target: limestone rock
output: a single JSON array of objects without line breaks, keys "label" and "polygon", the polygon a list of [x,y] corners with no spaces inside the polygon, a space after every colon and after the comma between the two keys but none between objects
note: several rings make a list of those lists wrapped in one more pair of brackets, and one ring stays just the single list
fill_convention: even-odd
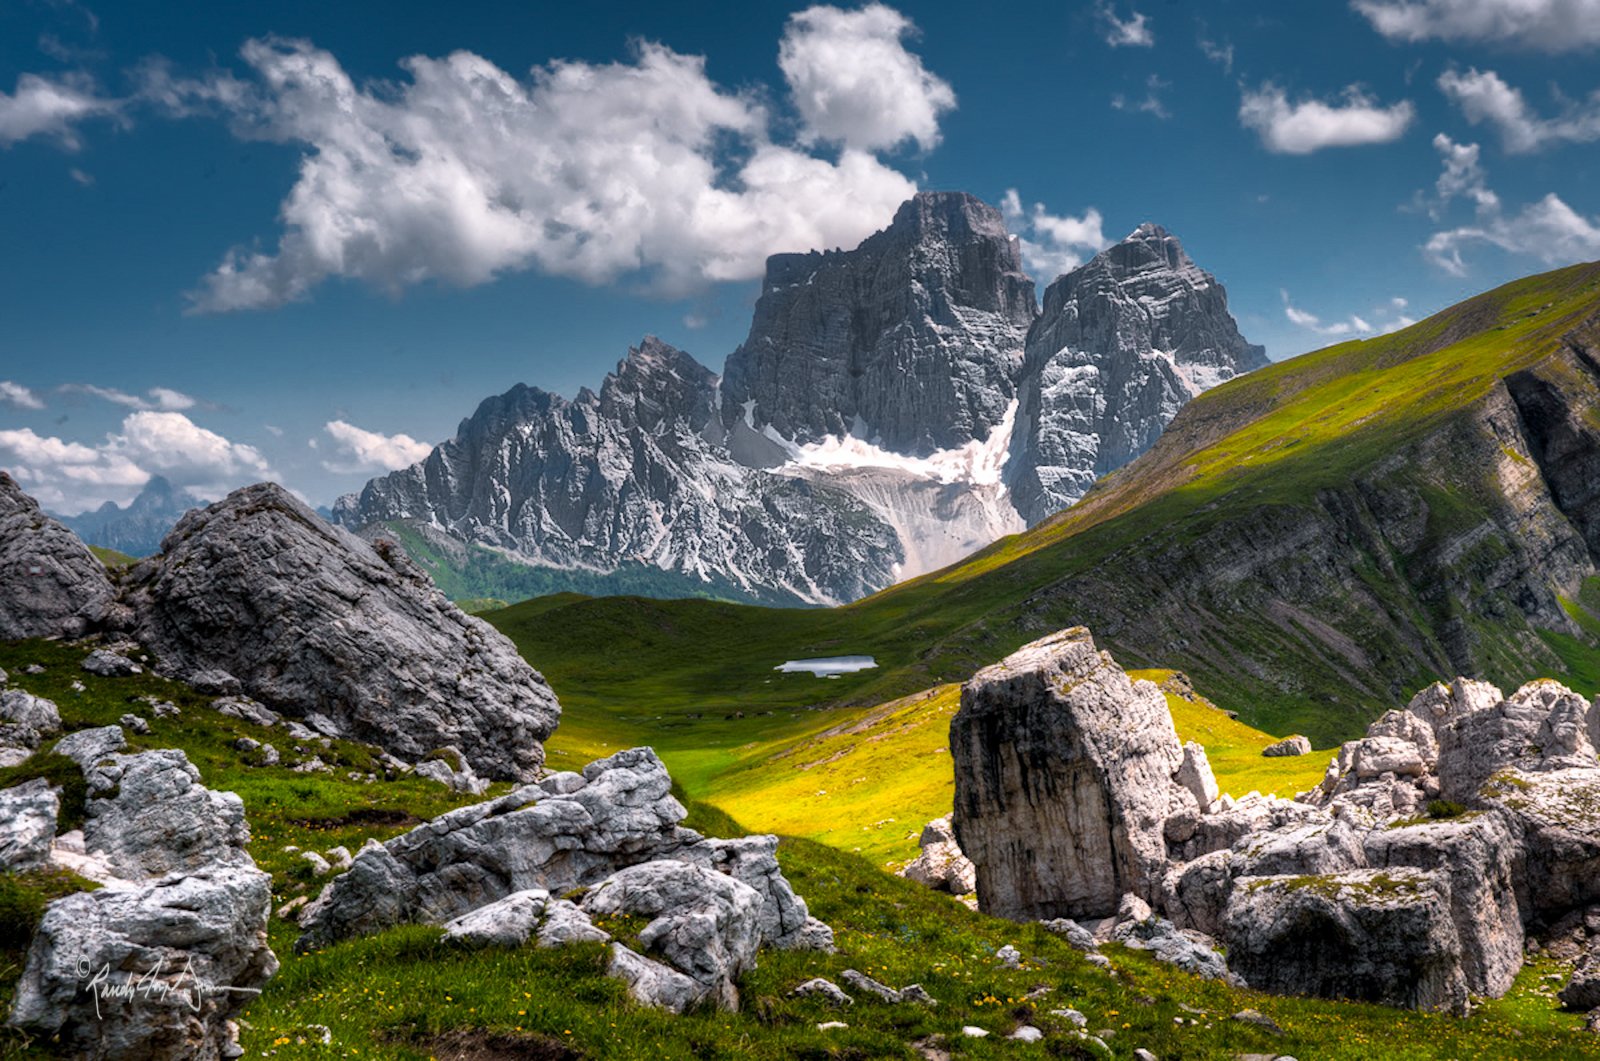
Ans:
[{"label": "limestone rock", "polygon": [[457,746],[473,766],[493,777],[524,779],[534,776],[543,761],[542,742],[555,727],[560,708],[543,679],[519,657],[511,643],[486,623],[461,613],[397,547],[368,543],[324,522],[285,490],[269,483],[238,490],[213,506],[188,513],[164,542],[163,553],[132,568],[124,597],[134,614],[137,637],[177,677],[225,670],[253,697],[293,715],[324,714],[349,738],[376,744],[414,760],[437,748]]},{"label": "limestone rock", "polygon": [[1088,952],[1098,950],[1099,942],[1093,933],[1072,919],[1060,918],[1041,921],[1042,927],[1065,938],[1068,944],[1081,951]]},{"label": "limestone rock", "polygon": [[0,791],[0,872],[11,873],[41,868],[48,861],[57,826],[59,803],[58,795],[44,779],[35,779]]},{"label": "limestone rock", "polygon": [[[175,875],[132,889],[105,889],[67,896],[50,904],[30,948],[10,1014],[10,1022],[39,1036],[59,1036],[63,1048],[74,1057],[97,1059],[180,1057],[208,1061],[237,1055],[228,1026],[279,965],[266,942],[271,899],[270,877],[251,866],[211,866],[190,875]],[[103,993],[134,986],[132,998]]]},{"label": "limestone rock", "polygon": [[760,918],[763,899],[753,888],[733,878],[699,866],[673,860],[659,860],[628,867],[606,879],[587,892],[579,905],[590,917],[629,914],[652,918],[639,934],[639,944],[647,956],[658,957],[697,982],[701,995],[730,1010],[738,1007],[737,978],[754,965],[761,940]]},{"label": "limestone rock", "polygon": [[936,890],[956,895],[968,895],[976,889],[975,868],[962,852],[955,839],[950,816],[929,821],[924,828],[919,839],[921,854],[898,871],[901,876]]},{"label": "limestone rock", "polygon": [[645,957],[619,943],[612,943],[607,974],[626,983],[630,995],[641,1004],[663,1008],[675,1013],[681,1013],[706,996],[704,987],[692,978],[664,964]]},{"label": "limestone rock", "polygon": [[122,729],[116,725],[76,731],[61,738],[53,747],[53,753],[72,759],[87,776],[96,763],[109,759],[127,745]]},{"label": "limestone rock", "polygon": [[1096,650],[1088,630],[1076,627],[1029,644],[998,665],[983,669],[962,688],[961,708],[950,725],[955,772],[955,835],[976,867],[978,901],[985,912],[1020,920],[1110,916],[1124,893],[1153,894],[1168,868],[1164,824],[1175,814],[1199,809],[1194,795],[1174,779],[1184,759],[1163,695],[1149,682],[1132,682],[1107,654]]},{"label": "limestone rock", "polygon": [[1322,997],[1355,999],[1411,1008],[1458,1009],[1467,1001],[1467,986],[1460,967],[1461,950],[1451,914],[1449,883],[1434,873],[1408,869],[1353,871],[1316,877],[1263,877],[1250,879],[1235,889],[1225,914],[1224,937],[1229,941],[1228,964],[1257,989]]},{"label": "limestone rock", "polygon": [[800,984],[793,990],[792,994],[803,997],[817,997],[837,1008],[843,1008],[853,1005],[853,998],[832,982],[823,978],[814,978]]},{"label": "limestone rock", "polygon": [[1147,950],[1158,960],[1205,979],[1216,979],[1242,986],[1242,982],[1229,971],[1227,961],[1216,948],[1215,942],[1199,933],[1179,930],[1171,921],[1151,915],[1140,919],[1129,919],[1117,925],[1112,934],[1112,939],[1135,949]]},{"label": "limestone rock", "polygon": [[1311,753],[1312,747],[1309,739],[1301,735],[1294,735],[1283,739],[1263,749],[1262,755],[1266,757],[1285,757],[1306,755]]},{"label": "limestone rock", "polygon": [[142,673],[143,667],[122,655],[103,649],[95,649],[79,664],[84,671],[102,677],[123,677]]},{"label": "limestone rock", "polygon": [[565,899],[555,899],[547,902],[544,913],[544,920],[538,929],[537,940],[539,946],[550,948],[585,942],[606,942],[610,940],[610,934],[594,925],[588,915],[577,905]]},{"label": "limestone rock", "polygon": [[527,943],[544,912],[550,897],[548,892],[541,889],[531,889],[512,894],[453,919],[444,925],[446,939],[471,945],[513,947]]},{"label": "limestone rock", "polygon": [[102,854],[119,875],[130,880],[162,877],[171,873],[195,871],[208,866],[253,865],[246,850],[249,837],[242,801],[233,793],[212,791],[200,783],[200,774],[180,749],[164,749],[129,755],[113,753],[94,757],[84,769],[88,790],[84,836],[89,852]]},{"label": "limestone rock", "polygon": [[478,778],[464,755],[457,749],[452,747],[439,750],[416,765],[413,772],[416,776],[428,779],[444,785],[453,791],[466,794],[480,794],[489,788],[489,780]]},{"label": "limestone rock", "polygon": [[78,637],[108,614],[116,594],[104,566],[69,529],[42,512],[36,502],[5,472],[0,472],[0,640],[47,637]]},{"label": "limestone rock", "polygon": [[61,722],[56,705],[51,701],[18,689],[0,691],[0,767],[17,765],[38,750],[45,738],[61,732]]},{"label": "limestone rock", "polygon": [[810,916],[806,903],[793,889],[782,873],[776,857],[778,838],[773,834],[733,838],[707,838],[680,848],[672,857],[694,862],[730,876],[753,888],[762,898],[760,926],[763,941],[783,949],[832,951],[834,934],[829,926]]},{"label": "limestone rock", "polygon": [[1583,1012],[1591,1011],[1600,1006],[1600,947],[1591,946],[1576,964],[1568,984],[1562,988],[1558,996],[1563,1005],[1568,1009]]}]

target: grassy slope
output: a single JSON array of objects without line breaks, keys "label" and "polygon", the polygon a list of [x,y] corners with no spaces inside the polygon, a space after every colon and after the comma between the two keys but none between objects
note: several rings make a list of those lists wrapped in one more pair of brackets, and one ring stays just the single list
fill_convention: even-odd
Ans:
[{"label": "grassy slope", "polygon": [[[710,717],[747,707],[793,710],[820,702],[864,706],[957,680],[1047,630],[1073,622],[1073,601],[1051,598],[1049,590],[1074,577],[1117,571],[1178,541],[1196,541],[1238,511],[1290,510],[1312,504],[1320,487],[1339,483],[1460,415],[1504,376],[1547,357],[1566,332],[1595,312],[1600,266],[1578,266],[1507,285],[1393,335],[1336,346],[1260,370],[1208,392],[1189,405],[1153,452],[1102,482],[1083,502],[1039,527],[996,543],[961,564],[902,584],[842,609],[787,611],[706,602],[564,597],[557,602],[518,605],[490,616],[574,705],[570,724],[583,729],[590,705],[615,716],[630,702],[640,714],[697,705]],[[1324,745],[1356,734],[1370,716],[1396,699],[1388,690],[1352,691],[1352,675],[1307,662],[1290,687],[1207,674],[1207,692],[1257,725],[1273,732],[1305,731]],[[876,656],[881,666],[816,690],[770,681],[770,667],[789,657],[860,652]],[[1547,638],[1576,685],[1600,692],[1600,652],[1590,640]],[[1438,535],[1479,518],[1478,498],[1445,494],[1429,498]],[[1258,638],[1263,654],[1290,667],[1301,659],[1295,641],[1264,618],[1253,629],[1228,633]],[[1509,685],[1539,676],[1509,653],[1491,676]],[[1415,607],[1374,571],[1368,590],[1399,612]],[[1178,661],[1134,655],[1117,645],[1126,666],[1173,666]],[[1524,630],[1477,624],[1485,639],[1513,640]],[[707,733],[718,744],[741,741],[752,725]],[[1405,693],[1438,676],[1430,670],[1407,674]],[[1345,709],[1328,711],[1331,691],[1341,694]]]},{"label": "grassy slope", "polygon": [[[1321,1058],[1565,1058],[1579,1055],[1589,1043],[1577,1015],[1559,1013],[1539,980],[1543,965],[1525,971],[1512,994],[1465,1020],[1366,1006],[1271,997],[1194,980],[1137,954],[1110,947],[1116,978],[1088,966],[1076,952],[1034,926],[1019,926],[970,912],[950,899],[890,877],[855,856],[809,841],[789,840],[779,848],[785,871],[816,912],[838,931],[837,955],[767,952],[741,985],[746,1004],[741,1014],[699,1013],[679,1018],[633,1006],[616,983],[602,976],[599,948],[468,952],[440,944],[436,930],[412,927],[298,956],[291,951],[295,928],[275,918],[271,938],[284,968],[245,1013],[244,1044],[250,1055],[282,1058],[381,1057],[404,1061],[493,1046],[504,1056],[642,1059],[916,1058],[911,1042],[943,1034],[954,1058],[1060,1057],[1068,1027],[1048,1010],[1069,1005],[1088,1014],[1091,1029],[1112,1029],[1114,1054],[1126,1058],[1139,1046],[1161,1057],[1224,1058],[1251,1051]],[[349,824],[351,812],[433,814],[461,801],[437,786],[413,780],[364,784],[336,775],[307,775],[246,765],[230,743],[237,736],[273,739],[287,752],[281,729],[268,731],[209,712],[202,698],[154,677],[96,678],[76,669],[83,650],[38,642],[0,644],[0,663],[22,687],[57,699],[68,728],[107,723],[150,694],[180,704],[182,718],[156,720],[134,747],[183,746],[211,786],[240,792],[252,826],[251,852],[273,876],[277,902],[308,890],[308,873],[283,844],[319,849],[389,835],[403,827]],[[837,977],[850,966],[894,984],[921,982],[940,1003],[934,1010],[878,1005],[864,999],[844,1015],[787,995],[792,986],[815,975]],[[10,878],[0,883],[0,944],[25,927],[33,897],[59,884]],[[1249,1005],[1269,1014],[1289,1033],[1282,1039],[1220,1017]],[[691,824],[713,834],[740,834],[743,827],[704,805],[695,807]],[[998,1040],[1024,1019],[1061,1036],[1036,1046]],[[348,770],[366,766],[366,750],[340,743],[321,755]],[[1022,970],[1001,970],[992,955],[1009,942],[1030,958]],[[16,976],[22,955],[14,948],[0,948],[0,986]],[[998,1033],[989,1040],[965,1040],[954,1034],[967,1023]],[[18,1040],[6,1040],[0,1056],[32,1056]],[[837,1016],[850,1027],[825,1033],[815,1026]],[[42,676],[19,675],[28,661],[47,666]],[[325,1047],[313,1025],[327,1026],[333,1041]]]}]

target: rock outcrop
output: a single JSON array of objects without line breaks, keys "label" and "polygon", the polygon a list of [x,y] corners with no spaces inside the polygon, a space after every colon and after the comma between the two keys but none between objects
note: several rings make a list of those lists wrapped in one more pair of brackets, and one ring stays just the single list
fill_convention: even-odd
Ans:
[{"label": "rock outcrop", "polygon": [[43,512],[6,472],[0,471],[0,639],[77,636],[107,615],[116,593],[103,564],[64,526]]},{"label": "rock outcrop", "polygon": [[25,760],[37,750],[45,738],[60,733],[61,721],[57,707],[54,702],[19,689],[10,689],[0,692],[0,767],[14,766]]},{"label": "rock outcrop", "polygon": [[961,849],[976,867],[977,898],[983,911],[1019,920],[1110,917],[1124,894],[1153,895],[1166,867],[1165,822],[1181,813],[1200,810],[1195,795],[1177,780],[1185,759],[1162,694],[1151,682],[1132,682],[1109,655],[1097,650],[1088,631],[1077,627],[1027,645],[1001,663],[982,670],[962,688],[961,706],[950,727],[956,781],[954,831]]},{"label": "rock outcrop", "polygon": [[[680,825],[687,812],[670,793],[671,779],[652,750],[639,747],[588,764],[582,773],[557,773],[498,799],[452,811],[383,844],[370,842],[300,915],[302,950],[405,923],[446,924],[449,936],[477,942],[521,941],[535,933],[541,946],[608,938],[592,921],[626,913],[650,919],[639,939],[643,954],[613,943],[612,970],[641,1001],[677,1010],[706,998],[727,1007],[738,1004],[733,981],[754,962],[757,946],[831,950],[832,930],[812,917],[777,867],[775,836],[711,840]],[[579,892],[577,904],[548,896]]]},{"label": "rock outcrop", "polygon": [[[1260,797],[1200,799],[1177,779],[1184,756],[1166,714],[1078,629],[1036,642],[971,680],[951,729],[957,781],[956,832],[975,865],[982,908],[1016,918],[1107,917],[1119,905],[1146,903],[1179,930],[1216,937],[1226,948],[1228,968],[1254,988],[1461,1011],[1473,996],[1501,996],[1520,969],[1528,932],[1581,915],[1600,901],[1600,765],[1593,736],[1600,708],[1555,682],[1535,681],[1511,695],[1469,679],[1431,686],[1342,746],[1318,788],[1294,801]],[[1123,915],[1135,937],[1155,930]],[[1168,949],[1178,956],[1188,945],[1168,932]],[[1198,951],[1182,958],[1203,971],[1207,959]]]},{"label": "rock outcrop", "polygon": [[899,454],[923,455],[983,440],[1002,422],[1013,398],[1027,330],[1035,315],[1034,284],[1023,271],[1018,250],[997,210],[964,193],[922,193],[901,206],[889,226],[852,250],[771,256],[747,340],[727,359],[721,412],[728,430],[770,431],[793,444],[853,434]]},{"label": "rock outcrop", "polygon": [[968,895],[976,891],[976,869],[962,851],[955,838],[951,818],[947,816],[929,822],[924,828],[919,838],[920,855],[898,871],[900,875],[938,891],[942,891],[958,896]]},{"label": "rock outcrop", "polygon": [[1155,224],[1145,224],[1086,264],[1060,277],[1045,290],[1042,314],[1029,331],[1019,387],[1020,407],[1007,474],[1014,504],[1031,525],[1080,499],[1097,478],[1126,464],[1150,448],[1186,402],[1204,390],[1268,363],[1263,348],[1246,343],[1228,309],[1224,287],[1191,260],[1175,236]]},{"label": "rock outcrop", "polygon": [[156,657],[163,672],[178,678],[200,677],[216,688],[233,685],[278,711],[331,726],[338,736],[374,743],[410,761],[446,747],[457,747],[475,769],[495,778],[531,779],[543,763],[542,743],[556,726],[560,707],[542,677],[524,662],[506,637],[449,603],[421,570],[391,543],[369,543],[326,523],[286,491],[271,483],[237,490],[212,506],[187,514],[164,542],[162,552],[129,571],[123,601],[132,610],[132,633]]},{"label": "rock outcrop", "polygon": [[80,763],[88,785],[85,832],[56,837],[56,795],[43,780],[0,792],[0,799],[26,799],[49,865],[92,874],[102,887],[51,901],[31,944],[9,1015],[10,1024],[50,1041],[70,1056],[95,1059],[182,1057],[206,1061],[239,1056],[233,1019],[279,967],[266,941],[272,883],[245,851],[248,834],[237,795],[204,789],[192,764],[176,749],[122,755],[123,735],[116,726],[80,732],[59,741],[55,751]]}]

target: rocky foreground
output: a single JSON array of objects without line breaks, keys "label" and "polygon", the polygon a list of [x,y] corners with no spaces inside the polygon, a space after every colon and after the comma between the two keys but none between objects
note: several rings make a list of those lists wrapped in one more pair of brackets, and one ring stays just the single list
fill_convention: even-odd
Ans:
[{"label": "rocky foreground", "polygon": [[1271,991],[1462,1012],[1473,997],[1505,994],[1537,938],[1590,948],[1563,1000],[1573,1009],[1600,1006],[1600,934],[1591,940],[1587,925],[1600,923],[1600,708],[1552,680],[1533,682],[1511,695],[1468,678],[1431,686],[1342,747],[1319,788],[1296,799],[1220,796],[1202,748],[1179,744],[1160,692],[1148,682],[1132,681],[1081,627],[1038,640],[968,682],[950,732],[956,772],[954,838],[971,861],[980,908],[1017,920],[1040,920],[1092,943],[1110,933],[1202,972],[1225,949],[1227,965],[1211,971]]}]

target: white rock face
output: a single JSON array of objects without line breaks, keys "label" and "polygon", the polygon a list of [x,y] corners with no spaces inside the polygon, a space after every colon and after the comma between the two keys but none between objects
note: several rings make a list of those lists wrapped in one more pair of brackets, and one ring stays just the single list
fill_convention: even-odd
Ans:
[{"label": "white rock face", "polygon": [[1176,779],[1186,760],[1161,692],[1150,682],[1132,682],[1108,654],[1097,651],[1087,629],[1075,628],[1034,642],[974,676],[962,689],[961,707],[950,726],[956,780],[954,830],[962,849],[975,865],[979,904],[983,911],[1019,920],[1110,916],[1125,893],[1152,896],[1166,869],[1165,822],[1176,814],[1200,809],[1193,793]]},{"label": "white rock face", "polygon": [[54,789],[44,779],[36,779],[7,789],[0,789],[0,872],[19,872],[40,868],[47,863],[56,829],[59,810],[59,800]]},{"label": "white rock face", "polygon": [[0,693],[0,767],[16,765],[25,760],[37,750],[45,738],[60,733],[61,722],[57,706],[50,700],[35,696],[21,689],[11,689]]},{"label": "white rock face", "polygon": [[444,925],[446,937],[455,941],[474,945],[514,947],[527,943],[545,912],[551,896],[545,889],[530,889],[512,894],[455,918]]},{"label": "white rock face", "polygon": [[0,472],[0,639],[81,636],[89,626],[103,619],[111,607],[116,593],[102,564],[66,527],[43,513],[35,501],[5,472]]},{"label": "white rock face", "polygon": [[968,895],[976,890],[976,870],[971,861],[964,855],[956,841],[950,816],[929,821],[919,838],[920,854],[899,871],[900,875],[938,891],[943,891],[955,895]]}]

